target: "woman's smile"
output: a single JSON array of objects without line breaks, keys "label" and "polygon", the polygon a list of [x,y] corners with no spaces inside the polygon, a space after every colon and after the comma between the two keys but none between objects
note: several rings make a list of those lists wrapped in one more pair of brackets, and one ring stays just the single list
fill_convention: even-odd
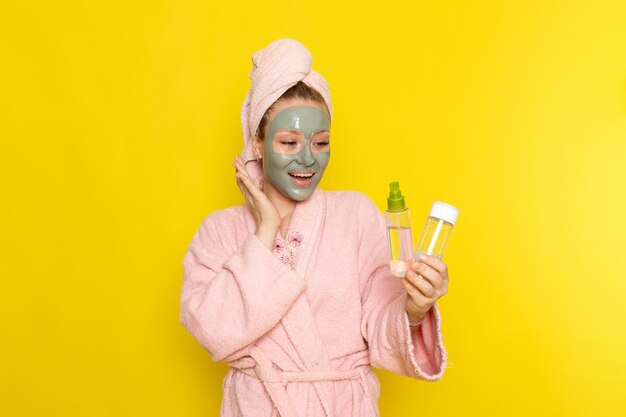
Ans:
[{"label": "woman's smile", "polygon": [[312,184],[312,180],[316,172],[311,170],[305,170],[301,171],[291,171],[287,173],[292,177],[292,182],[296,185],[301,188],[307,188]]}]

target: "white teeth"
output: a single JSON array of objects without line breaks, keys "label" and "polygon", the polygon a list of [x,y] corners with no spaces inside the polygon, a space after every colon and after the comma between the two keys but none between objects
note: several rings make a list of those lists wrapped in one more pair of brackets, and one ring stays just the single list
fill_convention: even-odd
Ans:
[{"label": "white teeth", "polygon": [[305,178],[309,178],[313,176],[313,174],[309,173],[310,174],[298,173],[291,173],[289,174],[296,177]]}]

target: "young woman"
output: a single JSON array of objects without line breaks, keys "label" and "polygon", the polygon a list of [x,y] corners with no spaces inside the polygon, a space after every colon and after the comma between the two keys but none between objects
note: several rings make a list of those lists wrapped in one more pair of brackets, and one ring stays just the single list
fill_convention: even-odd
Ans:
[{"label": "young woman", "polygon": [[311,68],[311,56],[297,40],[281,39],[253,55],[252,86],[242,108],[244,151],[234,162],[236,181],[247,203],[207,215],[191,242],[183,262],[184,277],[181,295],[181,322],[216,360],[231,365],[223,383],[222,416],[271,416],[294,417],[317,416],[377,416],[380,387],[372,366],[426,381],[441,379],[447,356],[442,343],[440,318],[435,302],[447,292],[448,278],[446,264],[432,256],[415,262],[404,280],[391,275],[388,264],[385,222],[381,214],[365,195],[355,192],[325,192],[317,187],[330,158],[330,125],[332,109],[326,81]]}]

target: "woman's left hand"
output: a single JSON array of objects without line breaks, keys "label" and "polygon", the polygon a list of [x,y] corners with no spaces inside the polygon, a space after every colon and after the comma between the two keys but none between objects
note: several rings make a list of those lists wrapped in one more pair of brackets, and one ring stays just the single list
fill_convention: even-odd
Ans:
[{"label": "woman's left hand", "polygon": [[402,282],[408,294],[405,307],[411,324],[415,324],[421,322],[426,314],[438,299],[447,293],[449,280],[447,266],[443,261],[431,256],[424,255],[425,259],[421,258],[413,263]]}]

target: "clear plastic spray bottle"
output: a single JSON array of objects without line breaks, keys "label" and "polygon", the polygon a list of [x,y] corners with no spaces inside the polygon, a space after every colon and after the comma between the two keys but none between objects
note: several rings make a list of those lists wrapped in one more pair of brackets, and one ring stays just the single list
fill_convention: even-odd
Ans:
[{"label": "clear plastic spray bottle", "polygon": [[387,199],[387,208],[385,215],[388,237],[388,243],[390,264],[390,268],[393,275],[399,277],[404,277],[410,266],[413,260],[413,245],[412,240],[409,209],[406,207],[403,195],[401,193],[398,182],[391,182],[390,185],[389,197]]},{"label": "clear plastic spray bottle", "polygon": [[434,202],[419,239],[416,250],[415,257],[417,260],[421,254],[425,254],[433,256],[441,260],[446,248],[459,213],[459,210],[455,207],[446,203],[440,202]]}]

